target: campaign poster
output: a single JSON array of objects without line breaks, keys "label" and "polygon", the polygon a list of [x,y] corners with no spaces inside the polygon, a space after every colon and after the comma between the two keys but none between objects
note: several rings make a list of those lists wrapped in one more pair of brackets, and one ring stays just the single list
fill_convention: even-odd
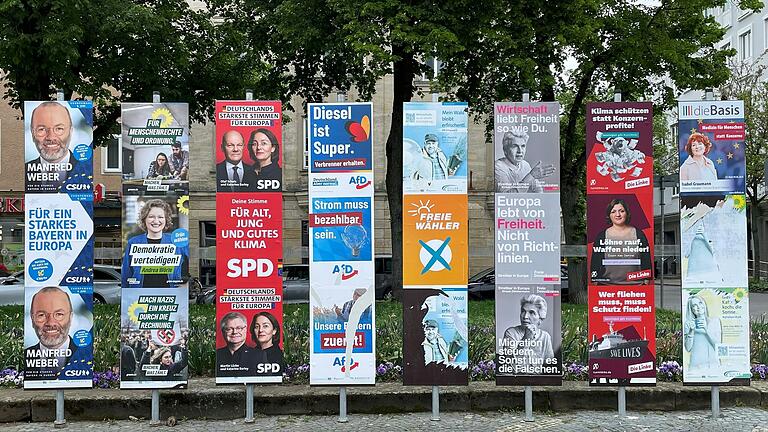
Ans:
[{"label": "campaign poster", "polygon": [[540,193],[544,192],[559,193],[560,159],[559,155],[560,137],[559,117],[560,105],[556,102],[495,102],[494,107],[494,139],[495,157],[494,168],[496,193]]},{"label": "campaign poster", "polygon": [[682,270],[681,276],[683,288],[723,288],[748,286],[747,257],[747,231],[746,198],[744,194],[681,194],[680,200],[681,248]]},{"label": "campaign poster", "polygon": [[589,311],[589,326],[588,335],[589,362],[588,367],[591,386],[609,385],[630,386],[652,386],[656,384],[655,358],[656,354],[654,297],[654,284],[633,286],[590,286],[588,302]]},{"label": "campaign poster", "polygon": [[628,193],[653,195],[652,105],[650,102],[623,102],[619,103],[587,103],[586,135],[587,157],[587,193]]},{"label": "campaign poster", "polygon": [[684,194],[689,193],[709,193],[713,192],[723,194],[744,193],[746,174],[744,107],[743,101],[687,101],[679,103],[678,110],[680,177],[680,192]]},{"label": "campaign poster", "polygon": [[278,192],[282,190],[282,107],[280,101],[217,101],[215,114],[216,118],[216,182],[218,192],[254,192],[263,191]]},{"label": "campaign poster", "polygon": [[403,385],[468,385],[468,350],[467,291],[466,287],[447,287],[440,289],[427,288],[423,289],[413,288],[404,290],[403,296],[404,354]]},{"label": "campaign poster", "polygon": [[494,247],[496,282],[497,286],[524,284],[560,284],[560,203],[559,194],[541,193],[495,193],[495,235],[496,239]]},{"label": "campaign poster", "polygon": [[24,350],[25,389],[46,389],[91,388],[93,373],[93,271],[94,249],[92,140],[93,104],[89,101],[48,101],[44,102],[25,102],[25,185],[24,274],[25,296]]},{"label": "campaign poster", "polygon": [[310,143],[309,203],[310,273],[310,385],[375,385],[376,355],[374,264],[373,259],[374,247],[373,170],[371,128],[372,105],[368,103],[338,103],[334,104],[309,104],[307,130]]},{"label": "campaign poster", "polygon": [[744,288],[684,288],[682,292],[683,348],[683,384],[698,385],[749,385],[752,374],[750,368],[750,332],[748,291]]},{"label": "campaign poster", "polygon": [[403,196],[403,284],[407,286],[421,286],[425,287],[449,285],[457,285],[466,286],[468,277],[468,212],[467,196],[463,194],[433,194],[429,195],[416,194]]},{"label": "campaign poster", "polygon": [[74,197],[93,194],[93,151],[92,147],[93,121],[93,101],[28,101],[24,103],[25,151],[25,193],[66,193]]},{"label": "campaign poster", "polygon": [[217,196],[217,296],[216,357],[217,361],[216,380],[218,384],[281,382],[284,368],[282,294],[282,196],[281,192],[249,193],[219,192]]},{"label": "campaign poster", "polygon": [[562,385],[561,314],[560,285],[517,285],[515,286],[497,286],[495,306],[496,310],[496,381],[498,385]]},{"label": "campaign poster", "polygon": [[451,102],[433,103],[410,102],[404,103],[403,124],[403,194],[442,194],[466,193],[468,171],[467,148],[468,120],[468,104],[464,102]]},{"label": "campaign poster", "polygon": [[588,216],[587,228],[589,274],[588,280],[591,285],[634,285],[653,282],[652,270],[654,237],[652,195],[614,194],[588,194],[587,199]]},{"label": "campaign poster", "polygon": [[184,182],[189,180],[189,127],[188,104],[184,103],[121,103],[121,114],[123,169],[123,182],[153,184],[175,182]]},{"label": "campaign poster", "polygon": [[123,312],[121,318],[121,347],[120,358],[121,376],[120,389],[145,389],[186,388],[188,376],[188,349],[190,328],[188,320],[188,288],[127,288],[122,289],[121,306]]}]

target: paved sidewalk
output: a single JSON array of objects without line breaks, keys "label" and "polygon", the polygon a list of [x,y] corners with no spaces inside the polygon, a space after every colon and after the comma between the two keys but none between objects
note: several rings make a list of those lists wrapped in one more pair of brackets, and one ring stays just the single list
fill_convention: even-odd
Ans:
[{"label": "paved sidewalk", "polygon": [[[175,427],[156,427],[153,431],[169,431],[192,430],[199,432],[238,431],[263,431],[286,430],[301,432],[332,431],[336,432],[357,431],[403,431],[426,430],[527,432],[532,431],[662,431],[668,430],[701,432],[729,430],[734,431],[768,431],[768,411],[756,408],[740,407],[723,409],[721,419],[711,419],[709,411],[675,412],[629,412],[625,419],[611,412],[583,411],[568,413],[537,413],[533,423],[523,422],[523,415],[519,412],[456,412],[442,413],[440,422],[430,421],[430,414],[424,413],[362,415],[349,415],[349,423],[339,424],[336,416],[314,416],[298,415],[257,417],[254,424],[245,424],[241,421],[221,420],[179,420]],[[70,422],[67,429],[82,431],[125,431],[134,432],[140,429],[150,429],[147,420],[124,421]],[[3,430],[23,432],[51,431],[51,423],[20,424],[7,425]]]},{"label": "paved sidewalk", "polygon": [[[243,418],[245,410],[245,386],[215,386],[213,379],[190,379],[190,389],[161,391],[160,418],[172,415],[177,418],[230,420]],[[94,421],[148,417],[151,409],[150,391],[142,390],[127,391],[94,389],[65,391],[65,417],[72,421]],[[254,400],[256,413],[268,415],[336,415],[338,411],[338,387],[310,387],[305,385],[256,386]],[[406,387],[399,383],[384,383],[371,387],[348,387],[348,411],[351,415],[368,414],[425,412],[431,411],[431,387]],[[533,397],[534,409],[540,412],[566,413],[587,410],[615,411],[617,404],[617,388],[605,387],[588,387],[586,382],[566,382],[560,387],[534,387]],[[440,409],[445,412],[473,412],[523,409],[523,387],[498,387],[492,382],[472,382],[468,387],[440,387]],[[627,388],[627,409],[641,411],[675,411],[706,410],[710,408],[710,387],[685,387],[678,383],[660,383],[655,387]],[[0,391],[0,422],[28,421],[51,422],[55,416],[54,391],[29,391],[4,389]],[[768,408],[768,383],[755,381],[751,387],[720,387],[721,407],[739,407]]]}]

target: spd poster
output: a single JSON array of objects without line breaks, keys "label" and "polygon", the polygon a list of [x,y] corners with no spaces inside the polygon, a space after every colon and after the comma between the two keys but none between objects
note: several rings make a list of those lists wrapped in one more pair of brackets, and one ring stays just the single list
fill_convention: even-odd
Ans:
[{"label": "spd poster", "polygon": [[187,103],[123,103],[122,108],[122,151],[124,156],[123,173],[123,238],[121,314],[121,389],[186,388],[188,375],[188,344],[189,334],[188,311],[188,291],[190,256],[189,217],[189,124]]},{"label": "spd poster", "polygon": [[374,236],[372,133],[372,105],[368,103],[308,104],[307,131],[310,143],[309,205],[310,268],[310,385],[375,385],[375,341]]},{"label": "spd poster", "polygon": [[468,269],[467,131],[468,123],[468,108],[466,103],[457,102],[445,103],[405,103],[403,125],[403,264],[404,385],[468,385],[467,291]]},{"label": "spd poster", "polygon": [[216,204],[217,224],[216,383],[221,384],[244,383],[281,383],[284,369],[282,296],[282,114],[280,102],[250,101],[218,101],[216,107],[216,123],[217,187]]},{"label": "spd poster", "polygon": [[93,104],[89,101],[48,101],[44,102],[25,102],[25,227],[24,231],[25,265],[24,349],[25,389],[48,389],[91,388],[93,373],[93,268],[94,253],[92,135],[93,121]]},{"label": "spd poster", "polygon": [[589,329],[589,369],[590,385],[656,385],[655,318],[653,259],[653,199],[652,104],[645,102],[622,102],[618,103],[592,103],[587,105],[586,133],[587,159],[587,234]]}]

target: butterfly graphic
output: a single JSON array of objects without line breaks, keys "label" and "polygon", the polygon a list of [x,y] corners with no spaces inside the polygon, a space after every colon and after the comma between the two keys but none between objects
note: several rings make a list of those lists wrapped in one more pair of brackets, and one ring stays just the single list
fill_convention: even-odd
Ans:
[{"label": "butterfly graphic", "polygon": [[363,142],[367,141],[370,136],[370,120],[368,116],[364,115],[359,122],[352,121],[348,121],[345,125],[346,130],[348,131],[352,138],[352,141],[356,143]]}]

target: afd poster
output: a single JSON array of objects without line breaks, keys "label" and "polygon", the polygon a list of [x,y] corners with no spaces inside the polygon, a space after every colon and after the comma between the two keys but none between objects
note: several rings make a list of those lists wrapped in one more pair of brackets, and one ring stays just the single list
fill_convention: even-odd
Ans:
[{"label": "afd poster", "polygon": [[656,385],[655,314],[653,260],[654,235],[653,200],[652,104],[647,102],[622,102],[618,103],[591,103],[587,105],[586,131],[587,149],[587,238],[589,325],[588,333],[590,385]]},{"label": "afd poster", "polygon": [[404,363],[403,384],[408,385],[468,385],[467,287],[468,275],[468,222],[467,167],[468,107],[464,102],[444,102],[440,103],[405,103],[403,125],[403,286]]},{"label": "afd poster", "polygon": [[281,383],[284,369],[282,289],[282,150],[282,112],[280,102],[248,101],[218,101],[216,107],[216,124],[217,186],[216,207],[217,223],[216,382],[220,384],[247,383]]},{"label": "afd poster", "polygon": [[92,138],[93,106],[91,101],[25,102],[25,191],[24,268],[25,304],[24,345],[25,389],[91,388],[93,373],[93,266],[94,252]]},{"label": "afd poster", "polygon": [[683,290],[682,302],[683,340],[683,364],[684,382],[688,384],[729,385],[749,385],[751,377],[749,326],[749,301],[748,291],[743,288],[694,288]]},{"label": "afd poster", "polygon": [[332,104],[309,104],[307,122],[310,150],[309,195],[310,281],[310,385],[375,385],[375,338],[374,241],[373,174],[371,116],[373,106],[369,103],[336,103]]},{"label": "afd poster", "polygon": [[562,380],[561,319],[561,298],[559,285],[519,285],[515,286],[498,286],[496,292],[496,381],[498,385],[560,385]]},{"label": "afd poster", "polygon": [[468,104],[464,102],[451,102],[433,103],[410,102],[404,103],[403,136],[403,194],[417,193],[440,194],[466,193],[468,171],[467,148],[468,120]]},{"label": "afd poster", "polygon": [[188,105],[180,103],[123,103],[121,111],[123,167],[122,209],[123,213],[122,229],[123,251],[121,274],[121,389],[186,388],[188,375],[188,291],[190,256],[189,211],[189,128]]}]

